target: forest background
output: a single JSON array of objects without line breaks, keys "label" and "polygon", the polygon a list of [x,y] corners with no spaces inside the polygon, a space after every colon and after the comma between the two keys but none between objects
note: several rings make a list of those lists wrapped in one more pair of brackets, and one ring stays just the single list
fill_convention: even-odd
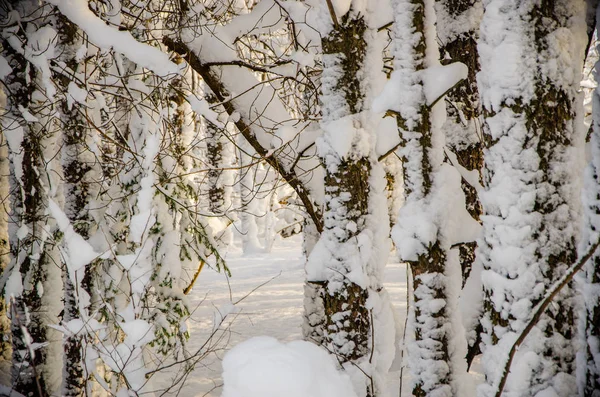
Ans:
[{"label": "forest background", "polygon": [[[600,104],[596,81],[596,0],[359,0],[255,1],[3,0],[0,4],[0,101],[1,117],[0,166],[0,384],[0,392],[35,396],[140,395],[148,392],[150,378],[166,367],[179,369],[183,380],[206,351],[188,351],[189,294],[203,267],[230,272],[221,253],[240,235],[244,252],[270,251],[276,238],[302,233],[305,268],[303,338],[323,349],[349,380],[357,396],[383,396],[387,373],[404,350],[414,396],[473,396],[464,379],[474,358],[480,354],[485,380],[476,390],[479,396],[598,396],[600,392],[600,256],[596,252],[600,222]],[[391,251],[411,269],[407,332],[399,333],[383,275]]]}]

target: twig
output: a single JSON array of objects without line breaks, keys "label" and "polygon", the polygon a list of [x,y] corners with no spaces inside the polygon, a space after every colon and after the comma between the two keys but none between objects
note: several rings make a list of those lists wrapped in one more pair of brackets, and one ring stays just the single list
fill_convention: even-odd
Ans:
[{"label": "twig", "polygon": [[406,264],[406,269],[407,290],[406,299],[406,312],[404,324],[403,335],[402,339],[403,347],[401,351],[401,359],[402,361],[400,371],[399,393],[398,397],[402,397],[403,379],[403,374],[405,365],[404,364],[404,347],[406,344],[406,333],[408,321],[409,313],[410,301],[411,281],[409,268],[410,264]]},{"label": "twig", "polygon": [[282,272],[280,271],[279,273],[268,280],[257,286],[248,293],[241,298],[232,304],[235,305],[236,305],[245,299],[253,293],[259,289],[272,281],[280,276],[281,276]]},{"label": "twig", "polygon": [[[207,67],[216,66],[233,66],[244,67],[251,70],[256,72],[277,74],[275,75],[283,76],[283,75],[272,70],[268,68],[262,67],[245,62],[241,60],[229,60],[231,61],[207,62],[203,65]],[[283,61],[271,67],[277,67],[282,65],[291,63],[291,61]]]},{"label": "twig", "polygon": [[533,316],[512,346],[509,352],[508,359],[504,367],[502,375],[500,379],[497,391],[494,397],[501,397],[510,369],[511,364],[517,349],[522,343],[529,333],[540,319],[548,306],[561,289],[571,281],[576,273],[583,267],[592,256],[600,245],[600,238],[588,251],[585,256],[568,270],[558,282],[553,285],[534,311],[534,315]]},{"label": "twig", "polygon": [[431,109],[436,105],[438,101],[448,94],[449,92],[462,83],[465,79],[463,78],[459,79],[454,85],[449,88],[443,93],[440,95],[433,101],[429,104],[428,103],[428,108]]},{"label": "twig", "polygon": [[395,23],[392,21],[380,26],[377,30],[377,32],[380,32],[392,26]]},{"label": "twig", "polygon": [[200,260],[200,264],[191,281],[189,285],[183,290],[184,295],[188,295],[195,283],[205,264],[205,260]]},{"label": "twig", "polygon": [[385,153],[378,157],[378,161],[380,162],[383,160],[398,149],[402,144],[403,143],[399,143]]}]

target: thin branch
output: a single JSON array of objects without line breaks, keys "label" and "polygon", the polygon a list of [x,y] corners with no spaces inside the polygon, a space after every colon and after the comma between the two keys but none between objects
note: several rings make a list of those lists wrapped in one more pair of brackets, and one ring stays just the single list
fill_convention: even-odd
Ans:
[{"label": "thin branch", "polygon": [[391,154],[395,152],[402,144],[403,143],[398,143],[398,144],[380,156],[378,157],[378,161],[382,161],[383,160]]},{"label": "thin branch", "polygon": [[[276,74],[281,76],[281,74],[275,72],[268,68],[257,66],[241,60],[229,60],[231,61],[211,62],[207,62],[203,65],[207,67],[216,66],[235,66],[244,67],[253,71],[263,73],[269,73]],[[287,64],[291,63],[293,61],[282,61],[270,67],[276,67]]]},{"label": "thin branch", "polygon": [[377,32],[380,32],[386,29],[387,29],[392,26],[394,22],[392,21],[380,26],[377,30]]},{"label": "thin branch", "polygon": [[189,293],[192,289],[205,264],[205,260],[200,260],[200,262],[199,266],[192,279],[189,285],[183,290],[184,295],[188,295]]},{"label": "thin branch", "polygon": [[297,34],[295,24],[295,22],[286,8],[285,8],[280,4],[278,0],[274,0],[275,4],[279,6],[280,10],[284,12],[288,17],[289,22],[291,26],[292,35],[293,39],[294,50],[297,51],[299,47]]},{"label": "thin branch", "polygon": [[431,109],[435,106],[435,104],[452,90],[459,85],[466,79],[462,78],[461,79],[457,81],[454,85],[449,88],[443,93],[439,96],[433,101],[432,100],[431,104],[428,104],[428,108]]},{"label": "thin branch", "polygon": [[413,288],[410,269],[410,265],[408,263],[406,266],[406,282],[407,286],[406,293],[406,311],[404,325],[402,340],[402,344],[404,345],[401,350],[401,365],[399,379],[400,379],[399,386],[399,392],[398,397],[402,397],[403,377],[404,370],[405,366],[404,361],[404,352],[406,344],[406,336],[410,305],[410,292]]},{"label": "thin branch", "polygon": [[557,283],[554,284],[550,289],[534,311],[534,315],[533,316],[512,346],[509,352],[508,359],[505,364],[495,397],[501,397],[510,369],[514,356],[518,348],[530,332],[540,319],[546,309],[558,292],[572,280],[574,276],[594,254],[600,245],[600,238],[588,251],[584,257],[570,268]]}]

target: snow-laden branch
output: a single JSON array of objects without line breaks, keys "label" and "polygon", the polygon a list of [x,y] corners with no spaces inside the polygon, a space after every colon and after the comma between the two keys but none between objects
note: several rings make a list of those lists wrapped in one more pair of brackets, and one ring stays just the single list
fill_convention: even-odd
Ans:
[{"label": "snow-laden branch", "polygon": [[571,281],[576,273],[588,262],[600,245],[600,238],[578,262],[571,266],[568,270],[546,293],[536,308],[534,308],[532,317],[511,347],[500,379],[498,385],[495,397],[501,397],[510,369],[514,356],[518,348],[523,342],[527,336],[540,319],[543,314],[553,299],[558,293],[563,288]]},{"label": "snow-laden branch", "polygon": [[138,42],[128,31],[121,31],[106,24],[107,23],[98,17],[89,9],[87,0],[48,0],[48,2],[58,7],[61,13],[85,32],[88,36],[89,40],[97,46],[103,49],[108,49],[112,48],[116,51],[123,54],[129,59],[137,64],[150,70],[160,76],[165,76],[179,73],[179,66],[169,60],[169,56],[158,48]]},{"label": "snow-laden branch", "polygon": [[210,67],[205,65],[198,56],[183,42],[174,40],[169,37],[164,37],[163,42],[169,50],[179,54],[189,65],[191,68],[199,74],[223,106],[240,132],[260,157],[263,159],[280,174],[283,179],[291,186],[298,195],[302,202],[309,216],[315,224],[318,231],[322,232],[322,221],[313,204],[307,189],[299,179],[293,168],[287,167],[275,156],[261,144],[255,131],[259,126],[247,119],[246,112],[239,111],[232,100],[228,100],[230,96],[230,92],[221,79]]}]

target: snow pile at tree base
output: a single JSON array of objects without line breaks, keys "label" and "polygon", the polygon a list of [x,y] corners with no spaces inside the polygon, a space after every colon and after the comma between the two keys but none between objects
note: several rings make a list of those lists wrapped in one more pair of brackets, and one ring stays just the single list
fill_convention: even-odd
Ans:
[{"label": "snow pile at tree base", "polygon": [[334,360],[327,352],[311,343],[303,341],[295,341],[285,344],[271,337],[262,336],[250,339],[239,344],[226,354],[223,361],[223,375],[224,385],[222,397],[352,397],[356,397],[349,377],[345,374],[338,371]]}]

